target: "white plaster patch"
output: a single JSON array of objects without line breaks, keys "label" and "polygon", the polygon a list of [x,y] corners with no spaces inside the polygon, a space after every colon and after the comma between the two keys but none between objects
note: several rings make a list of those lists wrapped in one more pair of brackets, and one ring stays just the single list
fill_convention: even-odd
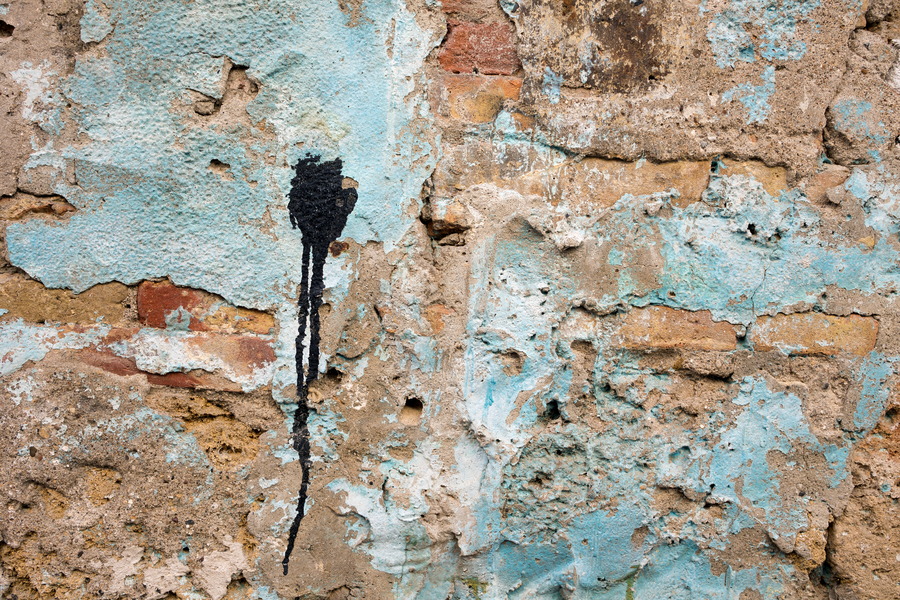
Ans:
[{"label": "white plaster patch", "polygon": [[185,583],[184,578],[191,570],[176,558],[173,557],[168,559],[160,566],[145,569],[143,575],[143,582],[146,589],[156,597],[160,597],[171,592],[173,592]]},{"label": "white plaster patch", "polygon": [[[236,369],[234,362],[216,352],[216,344],[205,336],[188,333],[144,329],[128,340],[121,340],[110,345],[110,349],[119,356],[133,359],[140,370],[151,373],[162,374],[200,370],[220,375],[231,381],[240,385],[245,392],[251,391],[268,384],[273,380],[275,363],[271,362],[249,367],[249,371]],[[258,338],[268,340],[263,335]]]},{"label": "white plaster patch", "polygon": [[78,332],[50,326],[27,324],[20,320],[0,324],[0,376],[4,376],[16,371],[30,361],[36,362],[42,359],[51,349],[80,349],[94,344],[110,331],[108,326],[100,326],[82,332]]},{"label": "white plaster patch", "polygon": [[30,62],[24,62],[20,68],[10,73],[14,81],[21,86],[25,96],[22,106],[22,117],[30,121],[41,124],[47,123],[53,116],[55,109],[54,97],[51,89],[56,73],[50,70],[50,63],[46,60],[41,62],[37,67]]},{"label": "white plaster patch", "polygon": [[196,578],[202,587],[210,596],[214,600],[221,600],[225,595],[233,576],[248,567],[241,543],[234,542],[230,536],[226,536],[224,544],[229,550],[212,552],[204,557],[203,566],[196,574]]},{"label": "white plaster patch", "polygon": [[130,585],[130,579],[134,577],[138,572],[137,565],[141,560],[144,550],[138,546],[130,546],[123,550],[121,554],[121,559],[110,561],[106,564],[111,570],[110,582],[108,591],[115,593],[124,593]]}]

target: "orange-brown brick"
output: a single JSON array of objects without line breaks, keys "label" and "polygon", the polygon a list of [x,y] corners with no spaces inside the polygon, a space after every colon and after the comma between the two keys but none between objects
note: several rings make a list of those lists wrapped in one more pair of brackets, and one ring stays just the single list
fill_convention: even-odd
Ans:
[{"label": "orange-brown brick", "polygon": [[22,319],[27,322],[40,323],[92,323],[98,321],[113,325],[121,325],[127,320],[125,304],[129,295],[129,290],[124,284],[114,283],[97,285],[79,294],[67,290],[49,289],[39,282],[16,273],[0,275],[0,309],[4,309],[3,319]]},{"label": "orange-brown brick", "polygon": [[619,331],[622,345],[626,348],[635,349],[680,349],[718,351],[727,351],[736,349],[736,334],[733,326],[726,322],[715,322],[708,311],[691,311],[679,310],[666,307],[649,307],[630,310]]},{"label": "orange-brown brick", "polygon": [[728,159],[720,161],[725,168],[721,171],[721,175],[742,175],[750,177],[761,183],[763,187],[769,195],[777,197],[783,191],[788,190],[787,175],[787,170],[783,167],[770,167],[759,161],[735,161]]},{"label": "orange-brown brick", "polygon": [[520,78],[500,76],[490,77],[467,75],[447,75],[443,81],[446,92],[446,105],[442,112],[453,120],[474,123],[484,123],[491,122],[499,112],[505,100],[518,98],[521,88],[522,82]]},{"label": "orange-brown brick", "polygon": [[75,207],[70,204],[62,197],[57,195],[47,196],[36,196],[23,192],[18,192],[12,196],[0,198],[0,220],[16,220],[30,217],[36,214],[46,214],[58,216],[74,211]]},{"label": "orange-brown brick", "polygon": [[515,72],[520,65],[514,42],[515,35],[512,26],[504,23],[464,23],[450,23],[448,36],[439,54],[439,62],[442,68],[453,73],[478,73],[488,75],[509,75]]},{"label": "orange-brown brick", "polygon": [[780,350],[785,353],[804,355],[827,355],[850,354],[861,356],[871,351],[875,346],[878,330],[878,322],[875,318],[856,315],[842,316],[827,315],[819,313],[796,313],[787,315],[781,314],[771,317],[766,316],[758,319],[751,335],[755,349],[762,351]]},{"label": "orange-brown brick", "polygon": [[138,287],[137,300],[138,318],[142,324],[153,327],[163,328],[167,327],[167,318],[181,310],[189,315],[188,329],[195,331],[248,332],[257,333],[268,333],[274,326],[274,319],[268,313],[230,306],[219,297],[204,291],[174,285],[169,282],[153,282],[145,281]]},{"label": "orange-brown brick", "polygon": [[709,181],[709,163],[705,161],[650,162],[636,163],[608,159],[588,158],[556,164],[547,160],[546,153],[539,153],[532,147],[504,147],[505,156],[499,156],[494,145],[486,141],[468,141],[461,145],[444,145],[444,155],[433,176],[434,185],[439,194],[452,195],[448,190],[461,190],[478,184],[489,183],[527,195],[541,195],[553,204],[566,203],[574,209],[592,212],[612,206],[625,194],[646,195],[674,189],[679,193],[673,204],[681,208],[699,200]]}]

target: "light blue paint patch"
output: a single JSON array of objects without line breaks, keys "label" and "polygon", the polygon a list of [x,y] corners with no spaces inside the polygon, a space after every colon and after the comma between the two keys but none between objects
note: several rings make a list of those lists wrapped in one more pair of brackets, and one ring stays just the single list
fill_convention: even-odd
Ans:
[{"label": "light blue paint patch", "polygon": [[[738,61],[752,62],[759,56],[770,61],[800,60],[806,53],[806,45],[796,38],[799,24],[810,20],[809,16],[820,4],[819,0],[802,1],[798,0],[729,0],[723,7],[712,14],[707,30],[707,37],[719,68],[733,67]],[[700,14],[710,13],[707,2],[700,4]],[[758,43],[754,43],[750,30],[760,31]]]},{"label": "light blue paint patch", "polygon": [[861,382],[860,398],[854,414],[854,426],[860,436],[865,435],[875,427],[884,412],[891,388],[886,384],[888,379],[894,372],[893,364],[899,359],[895,358],[889,358],[878,352],[872,352],[863,360],[856,373],[856,380]]},{"label": "light blue paint patch", "polygon": [[734,427],[722,434],[719,442],[712,450],[707,474],[703,478],[704,485],[716,498],[741,506],[743,510],[756,514],[760,509],[765,516],[765,525],[770,534],[789,535],[807,526],[807,513],[803,500],[782,496],[780,474],[769,464],[768,455],[774,451],[790,457],[801,445],[817,451],[822,450],[818,440],[811,432],[803,414],[802,402],[796,395],[770,391],[763,379],[748,377],[742,381],[740,392],[733,402],[745,408],[736,420]]},{"label": "light blue paint patch", "polygon": [[[868,293],[878,293],[900,287],[900,254],[886,239],[880,239],[871,250],[852,241],[845,244],[823,241],[819,216],[798,191],[793,190],[773,199],[755,179],[739,175],[725,176],[713,174],[704,197],[707,203],[696,203],[684,208],[672,207],[672,217],[662,218],[642,214],[643,198],[624,198],[612,208],[610,219],[595,231],[601,243],[614,245],[618,241],[607,232],[634,229],[638,247],[660,252],[664,264],[657,274],[659,286],[650,293],[627,301],[638,306],[657,304],[690,310],[710,310],[716,320],[750,324],[761,314],[802,302],[815,303],[822,292],[831,286]],[[622,269],[642,273],[643,266],[629,261]]]},{"label": "light blue paint patch", "polygon": [[[499,443],[517,444],[525,438],[524,428],[536,422],[538,392],[522,402],[521,389],[542,390],[548,398],[568,387],[563,378],[568,377],[562,368],[563,362],[552,350],[552,330],[566,297],[575,292],[573,283],[555,272],[551,262],[538,258],[548,255],[539,244],[547,243],[525,224],[521,222],[522,235],[493,245],[489,242],[477,250],[474,257],[476,280],[470,291],[470,306],[467,336],[465,387],[466,407],[473,424]],[[507,360],[521,360],[521,369],[516,373],[510,372]],[[510,415],[516,416],[510,423]]]},{"label": "light blue paint patch", "polygon": [[109,21],[101,12],[98,0],[88,0],[85,5],[84,13],[80,22],[80,35],[83,43],[99,42],[105,38],[114,28]]},{"label": "light blue paint patch", "polygon": [[850,476],[849,461],[849,455],[852,448],[849,444],[843,447],[832,445],[827,446],[824,451],[825,457],[833,473],[829,481],[829,487],[835,488],[841,485]]},{"label": "light blue paint patch", "polygon": [[[763,378],[747,377],[741,382],[740,391],[732,402],[744,408],[731,427],[711,442],[692,432],[685,432],[685,437],[673,440],[667,455],[660,459],[660,483],[710,496],[727,508],[723,524],[732,534],[749,527],[762,526],[773,539],[792,536],[808,526],[807,498],[784,493],[781,470],[770,462],[771,453],[781,454],[789,467],[793,457],[806,452],[823,457],[831,471],[830,475],[821,473],[830,488],[840,486],[849,476],[849,455],[853,441],[846,437],[841,444],[823,444],[812,432],[804,415],[802,402],[796,395],[770,390]],[[720,426],[712,421],[710,427],[717,430]]]},{"label": "light blue paint patch", "polygon": [[872,104],[864,100],[852,98],[838,101],[831,109],[833,120],[833,125],[836,131],[856,137],[865,139],[878,145],[883,144],[889,139],[889,134],[884,123],[880,120],[876,121],[872,111]]},{"label": "light blue paint patch", "polygon": [[311,462],[339,461],[335,446],[338,440],[344,440],[348,439],[348,434],[340,429],[339,424],[346,421],[342,414],[333,410],[319,410],[315,409],[310,411],[308,425],[311,445],[318,448],[318,452],[313,453],[310,458]]},{"label": "light blue paint patch", "polygon": [[439,371],[440,367],[441,353],[436,340],[433,336],[425,336],[416,334],[409,330],[405,330],[401,336],[402,340],[406,342],[405,347],[410,350],[399,358],[400,367],[411,373],[432,374]]},{"label": "light blue paint patch", "polygon": [[61,349],[81,349],[98,343],[109,331],[109,326],[99,326],[92,330],[81,332],[64,331],[52,326],[27,324],[22,319],[0,323],[0,376],[4,376],[16,371],[29,362],[37,362],[43,359],[50,350]]},{"label": "light blue paint patch", "polygon": [[[8,74],[21,89],[23,98],[21,102],[21,113],[22,117],[36,124],[45,132],[54,136],[59,135],[63,128],[62,111],[65,101],[57,88],[58,74],[50,69],[50,63],[46,59],[38,64],[26,61],[17,69]],[[37,149],[41,145],[34,138],[30,142],[36,154],[52,153],[52,141],[47,142],[43,149]],[[29,159],[24,166],[22,176],[27,177],[32,164]]]},{"label": "light blue paint patch", "polygon": [[610,250],[607,256],[607,261],[609,265],[619,266],[623,264],[624,254],[620,249],[614,247],[610,249]]},{"label": "light blue paint patch", "polygon": [[252,592],[254,600],[282,600],[282,598],[275,590],[263,585],[253,586]]},{"label": "light blue paint patch", "polygon": [[543,74],[541,91],[548,99],[551,104],[558,104],[560,97],[560,89],[563,82],[563,77],[554,73],[549,67],[546,67]]},{"label": "light blue paint patch", "polygon": [[519,8],[519,3],[515,0],[500,0],[500,5],[503,11],[512,18],[515,14]]},{"label": "light blue paint patch", "polygon": [[844,183],[844,188],[859,200],[865,214],[865,222],[866,226],[873,228],[883,236],[894,236],[900,233],[900,187],[893,180],[893,175],[880,167],[876,170],[866,170],[857,166],[852,172],[850,176]]},{"label": "light blue paint patch", "polygon": [[535,539],[526,544],[504,541],[492,553],[491,570],[497,591],[495,597],[506,597],[519,599],[540,598],[540,594],[558,593],[560,587],[572,587],[574,580],[571,551],[566,543],[560,540],[543,540]]},{"label": "light blue paint patch", "polygon": [[[56,190],[81,209],[63,224],[37,220],[17,224],[9,230],[8,243],[12,261],[49,286],[83,290],[97,283],[114,280],[132,283],[149,277],[170,276],[175,283],[217,292],[234,304],[268,309],[293,296],[299,280],[300,234],[290,229],[285,206],[291,173],[289,165],[305,151],[321,152],[325,158],[342,157],[345,173],[360,182],[360,199],[344,233],[358,242],[381,241],[390,250],[415,220],[407,207],[418,200],[421,184],[433,168],[435,152],[424,98],[413,93],[424,58],[439,40],[420,28],[404,5],[387,0],[366,3],[367,20],[347,29],[337,3],[314,3],[304,8],[302,20],[291,17],[296,7],[280,0],[234,3],[172,1],[151,6],[136,0],[106,2],[116,29],[105,39],[105,56],[79,60],[62,88],[77,107],[73,115],[78,128],[92,143],[58,149],[55,154],[75,165],[80,187],[59,183]],[[202,126],[182,115],[191,110],[181,102],[186,90],[199,88],[214,94],[209,84],[221,70],[226,55],[261,83],[259,95],[247,106],[253,124],[267,123],[275,137],[254,126]],[[212,159],[228,163],[235,180],[227,181],[207,168]],[[264,232],[267,211],[275,224]],[[267,166],[263,155],[275,157],[275,166]]]},{"label": "light blue paint patch", "polygon": [[566,534],[569,539],[574,560],[575,571],[580,588],[592,590],[606,590],[613,584],[621,584],[629,575],[640,567],[645,554],[653,541],[652,536],[646,536],[643,542],[636,546],[632,540],[636,531],[647,524],[648,520],[643,511],[637,506],[623,502],[615,512],[598,511],[581,516],[574,519]]},{"label": "light blue paint patch", "polygon": [[271,452],[272,456],[281,460],[281,466],[298,460],[298,456],[296,450],[295,451],[290,443],[272,447]]},{"label": "light blue paint patch", "polygon": [[182,307],[178,307],[178,308],[165,314],[165,322],[168,329],[179,331],[187,331],[189,330],[192,317],[191,313],[186,310]]},{"label": "light blue paint patch", "polygon": [[451,591],[454,586],[454,578],[458,570],[459,564],[458,552],[452,540],[444,544],[443,548],[437,545],[432,548],[432,559],[428,570],[424,577],[424,582],[422,587],[415,596],[416,600],[446,600],[451,597]]},{"label": "light blue paint patch", "polygon": [[733,67],[737,61],[748,62],[755,62],[755,46],[750,35],[744,27],[750,21],[746,17],[730,12],[716,13],[707,29],[707,39],[711,45],[717,65],[721,68]]},{"label": "light blue paint patch", "polygon": [[[783,591],[783,586],[772,574],[755,568],[738,570],[727,567],[724,573],[713,575],[711,562],[693,542],[683,542],[676,545],[661,545],[653,552],[647,565],[641,569],[635,578],[633,588],[634,598],[664,598],[668,600],[730,600],[740,597],[744,591],[757,591],[764,598],[777,598]],[[791,567],[781,567],[790,572]]]},{"label": "light blue paint patch", "polygon": [[771,110],[769,100],[775,91],[775,68],[767,65],[762,74],[762,85],[754,86],[747,83],[743,83],[725,92],[722,97],[724,102],[730,102],[736,98],[744,105],[748,112],[748,123],[758,123],[765,120]]}]

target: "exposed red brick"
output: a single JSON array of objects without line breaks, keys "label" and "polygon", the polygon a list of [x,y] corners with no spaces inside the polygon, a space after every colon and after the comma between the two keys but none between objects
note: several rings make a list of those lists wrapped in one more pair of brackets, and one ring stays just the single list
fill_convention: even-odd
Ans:
[{"label": "exposed red brick", "polygon": [[624,347],[635,349],[682,349],[716,351],[729,351],[736,349],[736,334],[732,325],[726,322],[717,322],[713,320],[709,311],[693,311],[679,310],[666,307],[650,307],[630,310],[619,332]]},{"label": "exposed red brick", "polygon": [[74,353],[79,360],[91,366],[99,368],[116,375],[123,376],[129,376],[143,373],[137,367],[135,362],[131,359],[117,356],[108,352],[100,351],[92,349],[83,349]]},{"label": "exposed red brick", "polygon": [[[179,287],[167,282],[155,282],[145,281],[139,285],[137,295],[137,304],[138,318],[142,324],[153,327],[163,328],[167,327],[166,316],[170,313],[180,308],[188,312],[204,303],[205,296],[203,292],[189,288]],[[191,328],[195,329],[201,326],[199,322],[191,318]]]},{"label": "exposed red brick", "polygon": [[491,75],[509,75],[515,72],[520,65],[515,45],[515,34],[512,26],[502,23],[457,23],[451,24],[447,38],[439,54],[439,61],[442,68],[453,73],[477,73]]},{"label": "exposed red brick", "polygon": [[[118,342],[128,343],[140,330],[132,328],[116,328],[111,330],[96,347],[77,351],[73,353],[77,359],[87,364],[120,376],[144,375],[150,384],[174,387],[206,389],[225,391],[243,391],[240,385],[221,375],[200,370],[159,374],[142,371],[131,357],[116,355],[111,346]],[[237,377],[250,375],[257,369],[275,361],[275,352],[272,342],[268,339],[253,335],[210,333],[188,334],[184,339],[186,344],[196,346],[201,352],[219,357]]]},{"label": "exposed red brick", "polygon": [[149,384],[170,387],[238,392],[242,391],[241,386],[219,375],[202,371],[193,371],[189,373],[177,372],[162,374],[148,373],[139,369],[133,359],[117,356],[107,351],[91,349],[82,349],[73,353],[74,357],[85,364],[102,369],[112,374],[124,377],[138,375],[144,376]]},{"label": "exposed red brick", "polygon": [[153,327],[163,328],[167,326],[166,318],[174,311],[182,310],[189,318],[188,329],[195,331],[211,331],[267,333],[274,327],[274,319],[270,314],[258,311],[228,305],[219,296],[200,290],[176,286],[168,282],[153,282],[145,281],[138,287],[137,298],[138,318],[142,324]]},{"label": "exposed red brick", "polygon": [[199,389],[238,392],[242,391],[241,386],[222,377],[214,374],[201,371],[194,371],[189,373],[176,372],[163,375],[148,373],[147,378],[148,383],[155,385],[180,388]]}]

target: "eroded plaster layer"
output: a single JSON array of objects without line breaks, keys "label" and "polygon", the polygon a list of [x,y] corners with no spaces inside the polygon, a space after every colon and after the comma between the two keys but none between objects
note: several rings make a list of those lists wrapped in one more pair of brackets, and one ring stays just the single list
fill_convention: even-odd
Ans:
[{"label": "eroded plaster layer", "polygon": [[[230,2],[95,0],[0,3],[0,61],[3,71],[0,213],[4,242],[0,273],[0,463],[6,513],[0,524],[0,595],[21,600],[96,598],[200,599],[645,600],[900,598],[900,461],[897,394],[900,258],[898,59],[900,12],[889,0],[756,1],[343,0]],[[311,164],[338,166],[328,186],[309,176]],[[340,228],[321,209],[342,206]]]}]

